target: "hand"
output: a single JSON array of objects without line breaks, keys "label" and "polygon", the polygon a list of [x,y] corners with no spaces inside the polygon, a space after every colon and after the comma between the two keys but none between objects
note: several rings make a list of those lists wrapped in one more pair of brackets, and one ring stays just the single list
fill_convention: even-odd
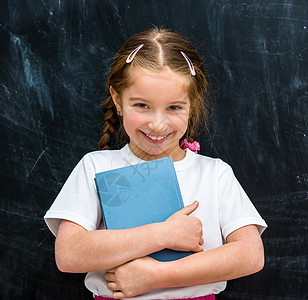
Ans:
[{"label": "hand", "polygon": [[108,282],[107,286],[113,293],[113,298],[116,299],[129,298],[138,295],[142,294],[150,290],[155,288],[155,274],[154,272],[155,268],[159,262],[149,257],[142,257],[144,258],[139,258],[126,263],[110,270],[105,273],[105,278]]},{"label": "hand", "polygon": [[194,203],[185,207],[168,218],[164,223],[167,229],[167,231],[165,235],[168,240],[167,242],[168,246],[165,247],[173,250],[184,251],[189,251],[198,252],[203,251],[202,244],[203,246],[204,241],[202,237],[203,232],[202,229],[202,223],[198,218],[190,216],[189,215],[196,210],[199,204],[196,200]]}]

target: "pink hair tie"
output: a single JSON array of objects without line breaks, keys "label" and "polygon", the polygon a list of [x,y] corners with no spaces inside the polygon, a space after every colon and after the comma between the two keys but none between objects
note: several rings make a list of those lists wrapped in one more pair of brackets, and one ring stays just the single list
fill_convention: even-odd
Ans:
[{"label": "pink hair tie", "polygon": [[180,148],[181,146],[181,150],[182,148],[183,150],[187,148],[196,153],[200,150],[200,144],[196,141],[195,141],[191,143],[189,142],[185,139],[181,142]]}]

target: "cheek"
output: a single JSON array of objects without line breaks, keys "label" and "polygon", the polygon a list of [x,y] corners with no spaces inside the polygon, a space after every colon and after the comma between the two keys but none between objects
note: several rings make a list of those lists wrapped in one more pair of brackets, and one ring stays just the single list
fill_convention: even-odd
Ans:
[{"label": "cheek", "polygon": [[184,113],[177,115],[175,119],[174,117],[173,123],[174,121],[175,126],[177,126],[178,130],[181,132],[185,133],[186,130],[188,125],[188,121],[189,117],[187,113]]},{"label": "cheek", "polygon": [[138,127],[144,123],[145,122],[144,117],[140,114],[133,112],[127,112],[123,117],[123,124],[125,128],[131,128]]}]

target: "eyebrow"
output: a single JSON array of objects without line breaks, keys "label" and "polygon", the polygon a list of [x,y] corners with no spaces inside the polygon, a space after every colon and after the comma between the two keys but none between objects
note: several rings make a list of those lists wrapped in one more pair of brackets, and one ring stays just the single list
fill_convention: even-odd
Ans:
[{"label": "eyebrow", "polygon": [[[173,105],[177,104],[184,105],[189,103],[189,102],[188,98],[185,102],[185,100],[178,100],[178,101],[176,100],[169,103],[168,105]],[[133,97],[128,99],[130,100],[128,101],[134,101],[149,102],[145,99],[140,97]]]},{"label": "eyebrow", "polygon": [[133,97],[128,99],[131,101],[147,101],[145,99],[137,97]]}]

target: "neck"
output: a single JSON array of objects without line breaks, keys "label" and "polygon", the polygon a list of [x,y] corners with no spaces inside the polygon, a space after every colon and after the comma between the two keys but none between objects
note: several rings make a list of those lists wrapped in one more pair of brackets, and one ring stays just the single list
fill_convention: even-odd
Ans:
[{"label": "neck", "polygon": [[174,163],[175,162],[184,159],[185,155],[186,155],[186,151],[181,149],[179,146],[176,146],[167,152],[164,152],[158,155],[152,155],[144,151],[138,147],[134,147],[130,142],[129,146],[130,150],[139,158],[146,161],[149,161],[166,157],[171,157]]}]

